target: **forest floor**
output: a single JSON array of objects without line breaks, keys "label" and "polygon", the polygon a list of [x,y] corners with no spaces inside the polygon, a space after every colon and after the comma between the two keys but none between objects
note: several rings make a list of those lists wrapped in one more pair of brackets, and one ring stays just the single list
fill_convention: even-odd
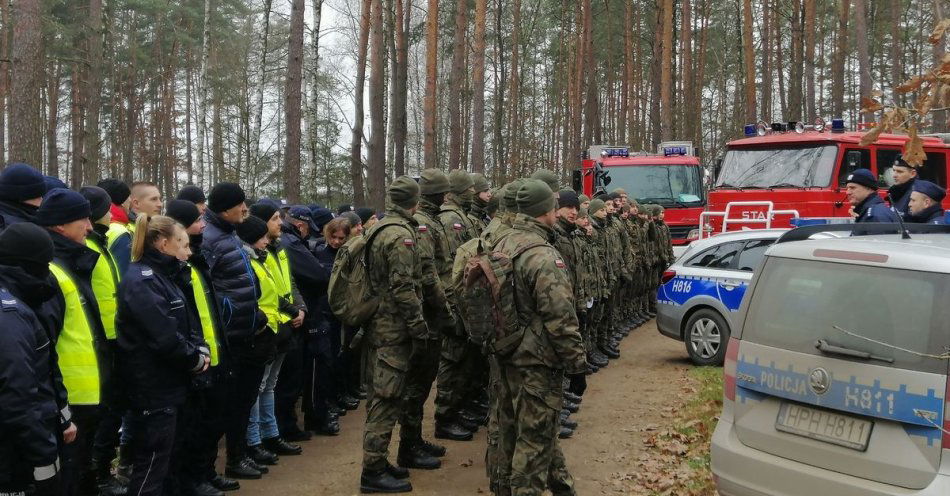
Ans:
[{"label": "forest floor", "polygon": [[[568,467],[575,479],[578,495],[642,494],[715,495],[708,470],[708,440],[721,404],[721,369],[695,368],[689,362],[683,344],[660,335],[651,321],[630,334],[621,344],[621,358],[588,379],[589,386],[579,412],[571,417],[580,424],[572,439],[560,441]],[[362,431],[365,410],[362,406],[341,419],[342,433],[336,437],[317,437],[303,443],[304,455],[295,457],[283,457],[261,481],[241,481],[243,495],[359,495]],[[471,442],[438,441],[448,449],[441,469],[434,471],[413,470],[411,477],[415,495],[490,494],[484,466],[485,432],[483,427]],[[426,409],[428,422],[424,428],[428,437],[431,431],[432,394]],[[394,462],[399,436],[395,432],[389,458]]]}]

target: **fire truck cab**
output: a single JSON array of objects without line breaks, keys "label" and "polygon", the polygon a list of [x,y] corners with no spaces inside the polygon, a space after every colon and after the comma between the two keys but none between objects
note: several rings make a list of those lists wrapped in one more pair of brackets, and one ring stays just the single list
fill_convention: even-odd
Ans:
[{"label": "fire truck cab", "polygon": [[630,153],[627,147],[617,146],[595,145],[588,150],[580,168],[574,171],[574,189],[592,197],[599,193],[619,188],[625,190],[630,198],[635,198],[640,204],[659,204],[665,208],[665,221],[669,226],[673,245],[686,245],[690,234],[698,229],[700,215],[706,203],[705,193],[704,170],[695,154],[692,142],[666,142],[659,145],[657,155],[646,152]]},{"label": "fire truck cab", "polygon": [[[716,167],[716,179],[708,195],[708,208],[702,219],[706,234],[749,228],[789,227],[797,216],[796,226],[805,223],[843,223],[852,221],[845,192],[846,178],[854,169],[869,168],[879,179],[879,193],[883,198],[894,183],[891,168],[909,139],[906,135],[882,134],[877,141],[867,146],[860,145],[863,132],[845,132],[842,120],[835,119],[829,132],[821,122],[811,126],[777,124],[746,127],[746,138],[730,142],[721,163]],[[931,135],[922,137],[927,157],[917,176],[946,187],[950,148],[948,135]],[[945,199],[944,208],[950,207],[950,199]]]}]

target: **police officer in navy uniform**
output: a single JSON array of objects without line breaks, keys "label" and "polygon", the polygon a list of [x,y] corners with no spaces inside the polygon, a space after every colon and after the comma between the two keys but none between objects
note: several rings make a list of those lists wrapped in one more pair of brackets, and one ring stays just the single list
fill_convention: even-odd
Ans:
[{"label": "police officer in navy uniform", "polygon": [[902,158],[898,157],[894,162],[891,169],[895,182],[896,183],[889,188],[887,196],[893,210],[900,215],[903,219],[907,219],[908,207],[911,198],[911,194],[914,190],[914,186],[918,179],[917,169],[913,167]]},{"label": "police officer in navy uniform", "polygon": [[54,392],[50,339],[35,313],[42,303],[52,297],[55,288],[49,275],[49,264],[53,255],[53,246],[48,234],[41,228],[30,223],[18,223],[7,228],[0,236],[0,350],[0,434],[0,493],[20,493],[33,487],[34,495],[61,495],[57,438],[70,442],[75,436],[75,428],[60,416]]},{"label": "police officer in navy uniform", "polygon": [[132,246],[132,261],[119,287],[116,323],[118,348],[117,367],[125,386],[129,410],[125,427],[130,430],[132,470],[128,492],[134,495],[162,495],[165,485],[176,479],[169,474],[180,408],[185,402],[192,376],[206,370],[210,364],[210,351],[201,334],[197,311],[184,293],[191,291],[191,272],[184,263],[191,253],[188,247],[188,237],[183,226],[170,217],[141,215],[137,217]]},{"label": "police officer in navy uniform", "polygon": [[878,184],[877,179],[869,169],[857,169],[847,177],[846,193],[848,200],[851,204],[854,218],[856,223],[888,222],[899,222],[898,214],[888,207],[878,193]]},{"label": "police officer in navy uniform", "polygon": [[946,195],[946,190],[935,184],[929,181],[918,179],[914,182],[913,189],[909,202],[908,214],[906,220],[910,222],[942,225],[946,223],[945,216],[945,212],[941,203]]}]

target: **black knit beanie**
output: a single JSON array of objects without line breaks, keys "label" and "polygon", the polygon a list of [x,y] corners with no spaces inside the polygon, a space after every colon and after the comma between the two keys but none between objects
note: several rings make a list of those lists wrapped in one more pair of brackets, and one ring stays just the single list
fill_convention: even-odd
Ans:
[{"label": "black knit beanie", "polygon": [[255,216],[250,216],[238,225],[236,230],[238,235],[241,240],[250,245],[252,245],[258,241],[267,234],[268,230],[266,222]]},{"label": "black knit beanie", "polygon": [[26,222],[22,222],[11,225],[0,234],[0,265],[21,266],[30,274],[40,278],[46,277],[49,272],[49,264],[53,258],[53,244],[47,231],[39,226]]},{"label": "black knit beanie", "polygon": [[117,179],[111,178],[100,180],[97,185],[108,193],[113,204],[122,205],[127,200],[130,195],[130,188],[123,182]]},{"label": "black knit beanie", "polygon": [[223,182],[215,185],[211,191],[208,200],[208,207],[212,212],[219,213],[226,211],[244,202],[246,198],[245,193],[241,187],[235,183]]},{"label": "black knit beanie", "polygon": [[165,211],[165,215],[174,219],[187,229],[201,216],[196,205],[192,202],[180,199],[168,201]]}]

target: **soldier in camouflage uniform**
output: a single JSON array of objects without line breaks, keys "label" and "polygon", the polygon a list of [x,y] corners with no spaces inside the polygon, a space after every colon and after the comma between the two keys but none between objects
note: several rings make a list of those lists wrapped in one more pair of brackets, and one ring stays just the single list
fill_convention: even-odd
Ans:
[{"label": "soldier in camouflage uniform", "polygon": [[587,367],[582,339],[579,333],[573,303],[573,294],[567,268],[560,255],[549,243],[554,235],[553,226],[556,222],[554,193],[542,182],[530,179],[522,185],[517,194],[519,213],[513,224],[511,233],[498,243],[495,249],[511,256],[528,244],[544,243],[526,250],[512,262],[518,318],[527,325],[523,340],[511,356],[502,360],[503,374],[510,396],[499,400],[512,403],[516,420],[510,482],[511,494],[515,496],[539,496],[547,489],[556,496],[575,495],[573,480],[567,469],[556,436],[559,429],[559,414],[563,400],[563,379],[566,374],[579,382],[586,383],[585,374]]},{"label": "soldier in camouflage uniform", "polygon": [[[446,333],[443,338],[437,381],[437,393],[435,403],[435,438],[463,441],[471,440],[478,425],[471,422],[464,422],[461,415],[465,400],[471,386],[471,347],[458,313],[454,295],[450,288],[452,283],[452,264],[448,264],[447,270],[440,275],[456,320],[454,332]],[[471,203],[474,193],[474,183],[469,173],[461,170],[454,170],[449,173],[450,190],[441,208],[439,219],[445,228],[450,260],[455,261],[457,249],[463,244],[479,235],[464,210],[464,205]]]},{"label": "soldier in camouflage uniform", "polygon": [[[674,261],[674,257],[672,249],[671,236],[668,225],[664,222],[664,210],[662,206],[658,205],[654,205],[653,212],[653,221],[657,229],[658,236],[656,250],[657,248],[658,263],[656,273],[656,289],[658,289],[662,275],[668,266]],[[653,312],[655,314],[656,295],[655,290],[652,299],[654,305]]]},{"label": "soldier in camouflage uniform", "polygon": [[605,315],[607,308],[610,303],[610,288],[613,283],[616,261],[610,254],[610,246],[605,221],[608,214],[606,202],[599,198],[591,201],[589,211],[591,221],[594,252],[597,268],[595,282],[595,303],[590,313],[588,355],[588,362],[597,369],[607,366],[609,360],[599,349],[600,338],[603,331]]},{"label": "soldier in camouflage uniform", "polygon": [[642,221],[639,217],[639,206],[635,199],[629,199],[627,225],[631,238],[638,247],[634,279],[634,293],[631,305],[633,320],[630,324],[634,327],[638,327],[646,321],[645,306],[647,290],[646,281],[646,259],[649,248],[645,242]]},{"label": "soldier in camouflage uniform", "polygon": [[439,274],[452,265],[445,230],[438,216],[445,194],[450,188],[448,179],[445,174],[437,169],[427,169],[421,172],[419,183],[421,195],[418,209],[413,216],[417,223],[417,249],[421,262],[422,311],[429,328],[425,341],[425,346],[418,349],[419,353],[411,356],[408,370],[404,409],[400,418],[400,443],[397,461],[402,468],[434,469],[440,466],[438,458],[445,455],[445,448],[424,440],[422,436],[422,421],[424,414],[424,406],[436,377],[440,361],[442,334],[455,332],[455,320],[449,308],[442,281]]},{"label": "soldier in camouflage uniform", "polygon": [[556,194],[560,190],[559,183],[559,175],[552,171],[543,169],[542,170],[538,170],[531,174],[530,179],[535,179],[540,180],[546,184]]},{"label": "soldier in camouflage uniform", "polygon": [[375,225],[373,231],[381,229],[367,248],[369,278],[374,294],[380,295],[379,308],[367,326],[369,342],[366,367],[368,387],[367,410],[363,441],[363,468],[361,476],[361,492],[411,492],[411,484],[403,479],[409,476],[407,470],[394,467],[388,463],[388,451],[393,429],[402,411],[407,382],[406,374],[412,357],[425,347],[429,331],[423,318],[421,298],[422,265],[416,244],[418,223],[413,218],[419,199],[419,186],[409,177],[401,176],[391,184],[388,193],[390,201],[386,211],[386,220]]},{"label": "soldier in camouflage uniform", "polygon": [[661,244],[659,228],[654,221],[655,217],[656,205],[650,204],[645,206],[645,215],[644,215],[647,244],[650,248],[651,254],[648,272],[648,316],[651,318],[655,317],[656,303],[656,291],[658,287],[662,261],[660,249]]},{"label": "soldier in camouflage uniform", "polygon": [[493,196],[490,185],[484,175],[476,172],[472,176],[474,187],[474,196],[471,208],[469,212],[469,217],[479,236],[487,225],[490,220],[486,212],[487,207]]}]

